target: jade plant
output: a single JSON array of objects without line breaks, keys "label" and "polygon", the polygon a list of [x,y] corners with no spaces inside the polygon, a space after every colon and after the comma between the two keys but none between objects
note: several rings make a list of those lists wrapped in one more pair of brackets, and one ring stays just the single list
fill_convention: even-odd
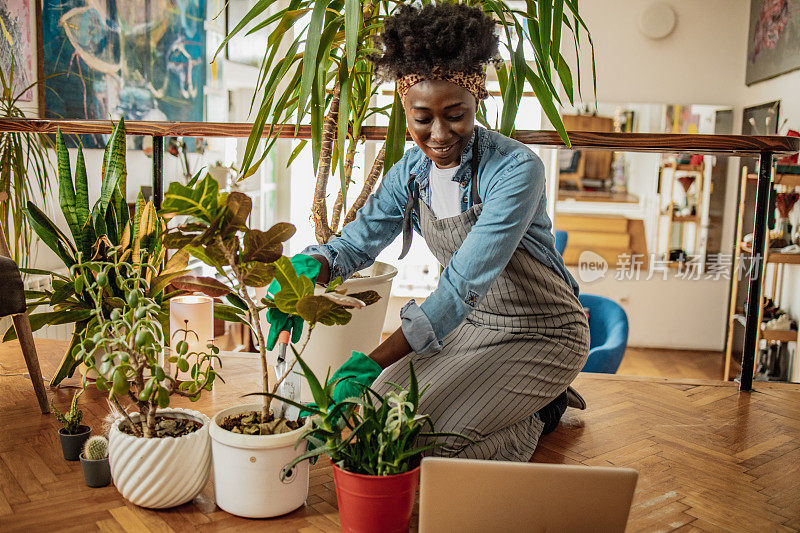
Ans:
[{"label": "jade plant", "polygon": [[309,441],[309,451],[295,458],[283,471],[288,472],[296,463],[327,454],[337,466],[349,472],[368,475],[383,476],[405,473],[419,465],[422,454],[445,444],[435,439],[443,437],[454,437],[462,439],[467,443],[475,442],[463,435],[455,433],[435,432],[430,416],[419,412],[419,402],[427,387],[420,390],[412,362],[409,361],[410,381],[408,390],[392,383],[395,389],[382,396],[369,387],[363,387],[362,395],[335,402],[333,394],[337,384],[350,376],[322,383],[301,357],[296,357],[313,396],[314,404],[304,405],[271,393],[265,395],[296,406],[312,415],[312,427],[299,436],[298,443],[304,439]]},{"label": "jade plant", "polygon": [[[350,309],[372,304],[380,298],[374,290],[347,295],[340,289],[341,279],[335,279],[317,296],[314,282],[306,276],[297,273],[290,259],[283,255],[283,245],[295,232],[295,227],[287,223],[277,223],[266,231],[248,228],[247,222],[252,208],[251,198],[240,192],[220,193],[218,183],[208,174],[201,180],[197,176],[186,185],[174,181],[169,187],[162,206],[164,214],[189,216],[185,224],[170,231],[165,237],[166,246],[183,250],[216,269],[219,278],[183,276],[172,281],[175,286],[184,290],[201,292],[213,297],[227,297],[229,302],[247,313],[247,322],[257,340],[261,365],[262,392],[276,392],[279,385],[293,369],[294,360],[270,388],[268,371],[266,338],[260,312],[267,308],[276,308],[286,314],[299,317],[309,325],[300,347],[302,353],[316,324],[333,325],[348,323],[351,317]],[[253,420],[261,433],[272,433],[279,427],[286,430],[285,424],[273,424],[269,398],[265,397],[261,411]],[[268,287],[275,279],[280,285],[280,291],[259,299],[255,297],[255,289]]]},{"label": "jade plant", "polygon": [[90,460],[101,460],[108,457],[108,440],[103,435],[90,437],[84,444],[83,453],[84,458]]},{"label": "jade plant", "polygon": [[[127,421],[127,428],[133,435],[148,438],[165,435],[157,419],[158,409],[168,408],[172,394],[186,397],[197,402],[203,390],[210,390],[217,375],[212,360],[221,364],[216,346],[209,345],[206,352],[191,352],[185,339],[177,343],[164,362],[161,358],[165,346],[164,328],[160,320],[161,305],[148,295],[150,283],[158,269],[142,255],[137,262],[130,261],[131,252],[116,250],[110,254],[112,261],[91,261],[72,265],[73,274],[83,285],[83,290],[95,305],[92,311],[93,324],[86,330],[76,355],[90,368],[97,372],[96,385],[100,391],[108,392],[109,398]],[[107,316],[105,308],[111,286],[120,287],[123,295]],[[132,403],[140,413],[135,422],[122,405],[123,401]],[[190,379],[178,381],[178,371],[189,371]],[[187,425],[186,432],[192,431],[196,427]]]},{"label": "jade plant", "polygon": [[51,409],[57,420],[63,425],[64,433],[72,435],[79,433],[79,429],[81,425],[83,414],[82,410],[78,408],[78,399],[82,393],[82,390],[78,390],[73,396],[69,409],[63,413],[58,410],[51,399]]},{"label": "jade plant", "polygon": [[[146,260],[152,267],[145,272],[148,283],[145,295],[158,305],[157,318],[165,328],[169,318],[169,299],[183,293],[169,289],[171,279],[187,273],[189,255],[180,251],[167,258],[161,235],[166,229],[166,221],[157,214],[152,202],[145,202],[142,194],[138,196],[132,220],[126,200],[125,124],[122,118],[114,129],[104,152],[100,196],[90,210],[87,173],[82,149],[78,147],[74,175],[71,170],[69,156],[64,139],[59,130],[56,136],[56,150],[58,173],[59,204],[70,231],[69,237],[31,201],[25,210],[28,221],[39,237],[61,260],[67,270],[65,274],[37,269],[21,269],[25,273],[51,276],[51,288],[25,291],[32,330],[36,331],[46,325],[76,324],[72,340],[50,383],[53,387],[72,374],[80,362],[76,357],[79,342],[85,331],[96,326],[97,320],[93,312],[95,304],[90,294],[84,290],[85,285],[72,266],[85,261],[108,261],[117,248],[129,252],[130,259],[135,262]],[[124,289],[113,280],[105,289],[103,312],[105,319],[122,301]],[[217,303],[214,312],[217,317],[230,321],[238,321],[238,309]],[[17,335],[11,326],[6,332],[3,341],[12,340]],[[49,310],[37,312],[41,306]]]}]

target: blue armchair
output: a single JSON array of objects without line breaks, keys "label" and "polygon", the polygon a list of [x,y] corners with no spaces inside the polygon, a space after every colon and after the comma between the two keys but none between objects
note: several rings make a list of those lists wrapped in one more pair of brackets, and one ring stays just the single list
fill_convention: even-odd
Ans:
[{"label": "blue armchair", "polygon": [[555,230],[555,247],[559,254],[563,256],[567,243],[568,235],[566,231],[560,230]]},{"label": "blue armchair", "polygon": [[616,373],[626,349],[628,334],[628,321],[627,316],[623,308],[612,300],[601,296],[589,294],[580,294],[579,299],[582,306],[589,309],[590,347],[588,360],[582,371],[600,373]]}]

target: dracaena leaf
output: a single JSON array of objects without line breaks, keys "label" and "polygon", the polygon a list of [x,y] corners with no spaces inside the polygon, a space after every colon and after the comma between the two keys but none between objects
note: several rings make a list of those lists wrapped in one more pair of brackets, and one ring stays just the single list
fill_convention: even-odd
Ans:
[{"label": "dracaena leaf", "polygon": [[181,276],[172,280],[171,284],[178,289],[193,292],[200,292],[212,297],[218,297],[223,296],[229,293],[230,289],[225,285],[214,278],[209,277]]}]

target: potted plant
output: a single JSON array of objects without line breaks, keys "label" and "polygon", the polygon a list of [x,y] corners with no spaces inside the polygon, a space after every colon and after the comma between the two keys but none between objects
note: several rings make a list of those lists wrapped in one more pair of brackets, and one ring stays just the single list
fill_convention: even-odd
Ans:
[{"label": "potted plant", "polygon": [[83,448],[83,452],[80,457],[84,479],[87,486],[94,488],[104,487],[110,484],[111,480],[111,474],[108,456],[108,441],[105,436],[100,435],[89,438],[85,443]]},{"label": "potted plant", "polygon": [[68,410],[62,414],[51,400],[51,409],[57,419],[63,426],[59,431],[59,438],[64,458],[69,461],[78,461],[84,442],[91,436],[91,427],[81,424],[83,414],[82,410],[78,408],[78,399],[82,392],[79,389],[73,396],[72,401]]},{"label": "potted plant", "polygon": [[[318,291],[310,278],[297,272],[291,259],[283,256],[283,243],[294,234],[294,226],[280,222],[265,232],[248,228],[246,223],[252,207],[250,198],[239,192],[220,194],[215,180],[208,174],[203,180],[193,180],[187,185],[172,182],[163,202],[164,212],[190,217],[185,225],[170,232],[165,239],[169,246],[181,247],[215,268],[224,283],[214,278],[179,277],[172,282],[179,288],[203,292],[211,296],[226,296],[231,303],[247,311],[248,322],[257,339],[261,369],[262,392],[274,394],[291,373],[294,362],[290,363],[271,386],[268,370],[266,337],[260,312],[267,308],[274,308],[305,321],[309,326],[298,353],[302,353],[316,324],[346,324],[351,318],[350,309],[374,303],[379,295],[369,291],[350,295],[343,294],[338,278]],[[217,413],[212,419],[211,430],[217,506],[233,514],[254,518],[275,516],[294,510],[305,501],[308,489],[308,464],[297,465],[289,475],[283,475],[285,465],[304,452],[294,447],[299,435],[310,427],[310,422],[285,416],[270,409],[270,396],[264,396],[261,403],[236,406]],[[280,284],[280,290],[259,300],[254,295],[255,289],[269,286],[274,279]]]},{"label": "potted plant", "polygon": [[[109,462],[115,485],[124,498],[137,505],[152,508],[172,507],[189,501],[200,492],[208,480],[211,464],[207,417],[196,411],[169,407],[173,394],[197,401],[202,391],[211,388],[217,374],[210,362],[218,357],[218,349],[210,344],[208,352],[190,352],[185,339],[176,343],[167,361],[162,364],[160,358],[165,346],[164,329],[159,318],[161,307],[153,298],[147,296],[150,283],[158,269],[144,255],[136,262],[129,262],[132,252],[117,250],[110,252],[111,261],[92,261],[76,264],[71,268],[94,304],[92,325],[86,330],[78,349],[77,357],[98,374],[95,384],[100,391],[106,392],[121,416],[111,425],[109,436]],[[123,297],[116,303],[111,295],[113,286],[123,289]],[[177,375],[180,370],[189,371],[191,379],[178,382]],[[123,402],[133,404],[135,411],[129,413]],[[113,307],[109,314],[104,307],[109,305]]]},{"label": "potted plant", "polygon": [[[31,245],[31,226],[24,213],[25,204],[31,199],[38,196],[43,201],[51,189],[50,178],[53,168],[46,151],[53,145],[48,136],[32,132],[2,132],[0,136],[0,225],[3,229],[6,242],[13,243],[12,257],[17,264],[24,267],[28,265]],[[18,65],[12,49],[9,70],[0,71],[0,117],[7,119],[23,119],[27,117],[19,104],[23,96],[40,82],[36,81],[26,87],[20,88],[26,82],[24,76],[15,76],[15,65]]]},{"label": "potted plant", "polygon": [[[430,416],[419,412],[419,401],[425,391],[419,389],[413,365],[410,361],[410,383],[407,391],[396,385],[396,389],[383,396],[365,386],[362,395],[336,402],[333,394],[337,384],[348,376],[329,381],[323,385],[303,359],[297,358],[314,397],[314,405],[296,405],[311,414],[312,426],[301,434],[297,443],[303,448],[305,439],[313,445],[312,450],[294,459],[287,467],[287,472],[303,461],[325,454],[329,456],[333,464],[334,478],[342,529],[345,533],[385,533],[404,532],[408,530],[419,479],[420,464],[423,453],[443,444],[434,439],[447,436],[462,438],[472,443],[469,438],[459,434],[435,432]],[[269,396],[291,404],[292,400],[269,394]],[[421,437],[427,440],[422,443],[418,442]]]},{"label": "potted plant", "polygon": [[[36,331],[43,326],[74,323],[75,327],[71,342],[49,385],[54,386],[72,374],[79,364],[76,354],[82,333],[97,324],[93,314],[94,304],[81,279],[72,268],[77,263],[90,260],[109,261],[111,252],[118,248],[129,252],[131,261],[137,262],[144,256],[153,268],[147,271],[148,284],[146,296],[153,299],[159,306],[158,319],[165,326],[169,319],[169,299],[183,293],[167,289],[172,279],[186,273],[189,255],[180,251],[167,259],[161,236],[166,227],[164,219],[158,216],[152,202],[145,202],[143,196],[139,195],[132,220],[125,199],[126,184],[125,137],[124,120],[119,120],[110,138],[104,154],[100,197],[89,210],[88,179],[82,149],[78,148],[74,176],[70,168],[69,155],[61,132],[56,133],[56,152],[58,164],[59,204],[70,230],[71,237],[63,233],[52,220],[32,202],[28,201],[24,214],[38,236],[63,262],[66,272],[60,273],[29,268],[20,270],[29,274],[50,275],[52,282],[51,288],[26,292],[32,330]],[[107,287],[107,298],[115,304],[104,306],[105,318],[122,301],[123,289],[114,282]],[[215,306],[215,315],[229,321],[239,321],[237,308],[220,304]],[[10,326],[3,338],[3,342],[16,338],[15,330]],[[35,312],[39,307],[47,307],[47,311]]]},{"label": "potted plant", "polygon": [[[310,211],[318,244],[326,243],[354,218],[382,177],[403,155],[406,138],[406,115],[397,93],[389,106],[378,100],[383,86],[377,79],[369,57],[379,51],[375,39],[383,29],[385,19],[406,2],[379,2],[375,0],[300,0],[278,7],[274,0],[257,1],[227,36],[216,52],[224,50],[228,40],[243,31],[270,31],[254,95],[256,117],[244,153],[239,180],[253,174],[277,139],[282,124],[295,121],[310,129],[313,170],[317,179]],[[577,53],[584,29],[592,43],[576,1],[562,0],[528,2],[522,8],[504,0],[480,0],[473,2],[497,21],[502,45],[511,60],[494,64],[494,76],[498,82],[502,101],[502,113],[494,121],[482,103],[476,117],[486,128],[493,127],[510,136],[525,88],[533,91],[550,121],[569,147],[569,140],[556,105],[563,101],[556,84],[560,84],[569,103],[574,105],[574,84],[581,93],[579,62],[575,78],[561,51],[562,35],[571,31]],[[367,353],[379,344],[395,267],[377,262],[362,278],[346,280],[343,286],[349,292],[376,290],[383,302],[368,312],[356,312],[346,328],[321,328],[308,347],[305,358],[317,373],[341,366],[352,348]],[[388,119],[387,136],[365,175],[362,189],[348,198],[356,154],[365,147],[364,126],[373,124],[378,114]],[[332,207],[327,203],[328,183],[332,173],[338,173],[338,189]],[[308,145],[303,139],[289,158],[287,165]],[[262,135],[266,129],[272,138],[259,155]]]}]

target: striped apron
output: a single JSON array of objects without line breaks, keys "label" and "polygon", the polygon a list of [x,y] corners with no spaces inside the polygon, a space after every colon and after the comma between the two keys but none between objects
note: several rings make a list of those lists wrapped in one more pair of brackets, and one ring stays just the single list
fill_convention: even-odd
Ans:
[{"label": "striped apron", "polygon": [[[531,458],[543,429],[543,423],[535,413],[561,394],[575,378],[587,360],[589,347],[588,323],[579,301],[563,278],[552,269],[542,264],[519,246],[507,266],[490,288],[486,296],[457,328],[443,339],[443,348],[439,353],[423,356],[410,354],[420,387],[429,386],[420,403],[420,412],[431,416],[436,431],[461,433],[475,440],[475,445],[458,438],[444,438],[445,445],[434,450],[431,455],[528,462]],[[431,209],[420,201],[418,205],[421,232],[429,248],[442,265],[447,265],[481,214],[482,204],[478,203],[458,216],[437,220]],[[404,358],[383,370],[373,386],[382,395],[394,390],[391,383],[407,387],[410,382],[408,360]],[[473,173],[473,192],[477,189]]]}]

